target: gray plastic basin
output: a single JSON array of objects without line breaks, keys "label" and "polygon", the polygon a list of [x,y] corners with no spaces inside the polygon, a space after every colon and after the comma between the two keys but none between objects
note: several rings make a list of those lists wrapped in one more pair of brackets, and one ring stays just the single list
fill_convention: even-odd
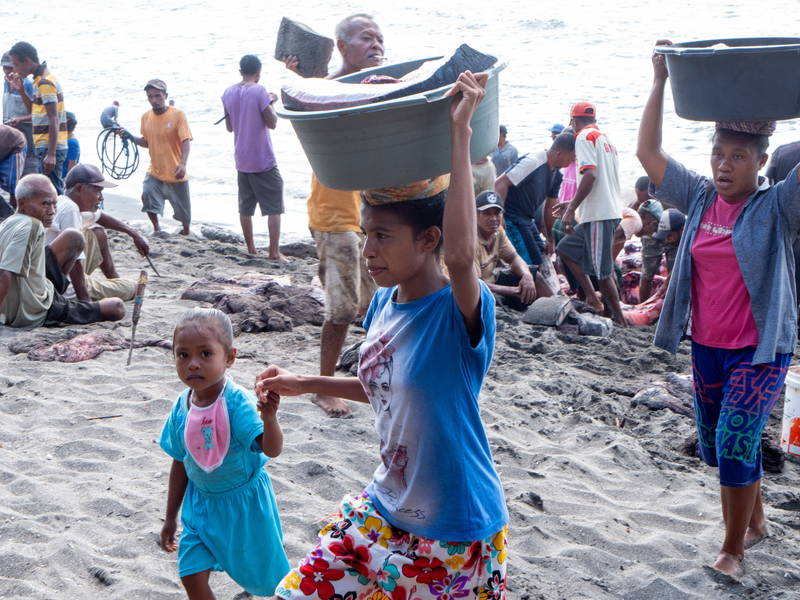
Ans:
[{"label": "gray plastic basin", "polygon": [[[443,95],[453,86],[445,86],[421,94],[355,107],[325,111],[294,111],[281,107],[277,112],[279,116],[290,120],[314,172],[323,185],[342,190],[360,190],[402,185],[450,172],[450,148],[449,99]],[[499,61],[490,70],[485,96],[472,118],[471,160],[476,161],[492,152],[497,145],[499,121],[499,88],[498,73],[507,66]],[[398,78],[414,70],[425,62],[439,58],[435,57],[372,68],[340,79],[349,82],[360,81],[369,74],[386,74]]]},{"label": "gray plastic basin", "polygon": [[[677,115],[686,119],[702,121],[768,121],[800,117],[800,78],[796,75],[800,70],[800,38],[736,38],[697,41],[657,47],[655,52],[665,55]],[[731,47],[712,48],[719,42]]]}]

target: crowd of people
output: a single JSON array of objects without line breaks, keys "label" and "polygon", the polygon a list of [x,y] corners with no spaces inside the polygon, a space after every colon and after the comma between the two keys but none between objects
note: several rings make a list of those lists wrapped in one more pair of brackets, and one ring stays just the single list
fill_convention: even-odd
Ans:
[{"label": "crowd of people", "polygon": [[[569,126],[552,125],[548,147],[521,155],[501,124],[496,151],[472,164],[469,157],[470,118],[484,94],[486,74],[462,73],[451,91],[452,173],[392,190],[343,191],[326,188],[312,173],[307,209],[325,295],[318,375],[301,376],[272,364],[258,378],[254,395],[226,378],[236,355],[229,318],[216,310],[194,309],[179,319],[173,338],[177,374],[188,388],[176,401],[162,431],[161,446],[172,459],[161,545],[178,553],[178,570],[189,598],[212,598],[209,571],[222,568],[249,592],[287,598],[424,598],[457,597],[504,598],[508,514],[478,409],[478,395],[493,354],[495,300],[522,312],[539,297],[571,293],[624,328],[630,323],[621,300],[660,301],[655,343],[674,353],[685,333],[691,334],[700,456],[719,470],[725,538],[713,568],[740,576],[745,550],[768,535],[760,494],[760,436],[781,388],[797,337],[793,247],[800,224],[799,145],[777,149],[764,182],[760,178],[772,124],[718,122],[711,153],[712,180],[690,172],[661,149],[663,91],[667,75],[662,58],[654,57],[654,84],[642,117],[637,155],[647,175],[635,181],[633,202],[622,206],[616,146],[598,124],[598,106],[582,101],[569,108]],[[98,167],[82,162],[71,136],[77,119],[66,111],[63,87],[31,44],[18,41],[4,56],[4,123],[0,128],[0,184],[10,195],[0,228],[0,310],[4,325],[21,328],[122,319],[135,285],[117,274],[106,229],[124,233],[143,256],[150,252],[144,234],[102,210],[103,190],[114,186]],[[283,552],[279,515],[264,462],[281,454],[280,397],[307,394],[331,417],[348,416],[347,400],[372,404],[380,441],[380,464],[367,488],[343,499],[337,516],[320,531],[319,542],[293,570]],[[240,79],[221,95],[227,129],[233,133],[240,221],[247,250],[256,254],[252,222],[257,205],[269,224],[269,258],[285,261],[278,250],[284,188],[269,133],[276,126],[275,97],[260,84],[261,61],[250,53],[239,60]],[[185,114],[169,104],[166,82],[152,78],[143,88],[151,108],[142,117],[139,135],[120,129],[118,134],[149,151],[150,163],[140,200],[155,232],[168,200],[184,235],[190,234],[191,206],[187,168],[192,136]],[[371,16],[357,13],[338,23],[335,34],[343,65],[331,78],[382,64],[385,40]],[[333,376],[350,325],[358,321],[366,330],[356,378]],[[641,248],[636,279],[621,256],[629,246]],[[299,58],[286,56],[286,68],[299,73]],[[434,356],[451,356],[444,370]],[[184,531],[176,543],[178,512]],[[776,235],[763,235],[766,223]]]}]

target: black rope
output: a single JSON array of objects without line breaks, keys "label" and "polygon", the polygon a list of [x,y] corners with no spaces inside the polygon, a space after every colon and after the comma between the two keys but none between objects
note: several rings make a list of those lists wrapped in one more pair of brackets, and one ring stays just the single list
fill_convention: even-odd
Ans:
[{"label": "black rope", "polygon": [[109,127],[102,130],[98,136],[96,146],[102,169],[108,173],[111,177],[117,180],[128,179],[139,166],[139,154],[137,146],[128,132],[119,127],[113,128]]}]

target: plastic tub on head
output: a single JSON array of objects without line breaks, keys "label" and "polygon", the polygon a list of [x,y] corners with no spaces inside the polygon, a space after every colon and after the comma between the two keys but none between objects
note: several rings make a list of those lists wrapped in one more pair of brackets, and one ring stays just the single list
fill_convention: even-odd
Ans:
[{"label": "plastic tub on head", "polygon": [[[295,111],[282,108],[277,111],[278,115],[291,121],[305,153],[317,178],[327,187],[343,190],[359,190],[401,185],[437,176],[450,171],[450,98],[445,96],[452,84],[419,94],[355,107],[322,111]],[[469,156],[473,162],[487,156],[497,145],[499,125],[499,72],[507,66],[499,60],[488,71],[489,77],[485,96],[471,120],[472,134]],[[370,75],[379,74],[400,78],[418,68],[424,63],[442,57],[434,57],[373,68],[339,79],[344,82],[355,83]]]},{"label": "plastic tub on head", "polygon": [[800,77],[795,76],[800,70],[800,38],[735,38],[696,41],[656,47],[655,52],[665,55],[676,112],[682,118],[700,121],[771,121],[800,117]]}]

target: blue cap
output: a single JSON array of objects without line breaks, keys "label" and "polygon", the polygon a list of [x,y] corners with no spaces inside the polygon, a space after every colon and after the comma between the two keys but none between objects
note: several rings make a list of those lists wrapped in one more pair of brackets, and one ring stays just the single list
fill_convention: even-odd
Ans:
[{"label": "blue cap", "polygon": [[565,127],[564,125],[559,123],[554,123],[549,130],[552,133],[556,133],[558,134],[562,132]]}]

